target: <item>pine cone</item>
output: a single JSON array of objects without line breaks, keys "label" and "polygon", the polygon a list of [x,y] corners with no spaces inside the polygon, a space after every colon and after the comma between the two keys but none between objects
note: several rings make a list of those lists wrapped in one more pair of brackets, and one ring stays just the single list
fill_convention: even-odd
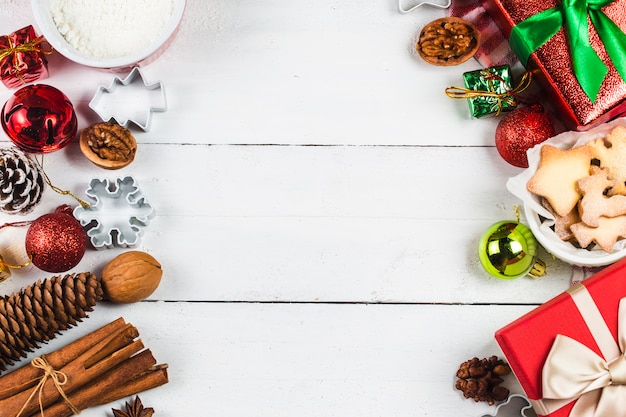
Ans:
[{"label": "pine cone", "polygon": [[491,405],[498,401],[502,401],[508,398],[510,390],[500,385],[504,381],[502,377],[512,372],[508,364],[495,356],[487,358],[479,359],[475,357],[461,364],[456,374],[457,379],[455,386],[458,390],[462,391],[465,398],[472,398],[475,402],[484,401]]},{"label": "pine cone", "polygon": [[28,156],[18,149],[12,148],[4,148],[0,150],[0,210],[10,214],[26,214],[33,210],[34,206],[40,202],[45,184],[43,173],[39,166],[34,163]]},{"label": "pine cone", "polygon": [[74,326],[83,319],[97,302],[102,299],[103,293],[100,283],[94,274],[88,273],[81,273],[53,277],[49,279],[41,280],[17,293],[0,298],[0,371],[6,370],[8,366],[12,365],[34,349],[39,347],[39,343],[49,341],[62,331]]}]

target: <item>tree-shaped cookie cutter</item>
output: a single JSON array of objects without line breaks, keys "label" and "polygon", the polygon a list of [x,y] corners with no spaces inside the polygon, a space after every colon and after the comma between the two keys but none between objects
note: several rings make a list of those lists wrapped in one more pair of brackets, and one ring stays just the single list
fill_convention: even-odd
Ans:
[{"label": "tree-shaped cookie cutter", "polygon": [[153,112],[166,112],[167,106],[164,87],[160,81],[153,83],[147,83],[138,67],[134,67],[124,79],[115,76],[109,87],[101,85],[88,105],[104,121],[113,121],[125,127],[132,123],[145,131],[149,130]]},{"label": "tree-shaped cookie cutter", "polygon": [[106,249],[116,247],[132,247],[138,244],[143,233],[143,228],[148,225],[155,214],[153,207],[145,198],[139,188],[135,179],[131,175],[123,178],[117,178],[113,184],[107,179],[101,179],[95,178],[90,181],[86,194],[93,202],[89,207],[78,206],[73,210],[73,215],[87,231],[87,235],[95,249]]}]

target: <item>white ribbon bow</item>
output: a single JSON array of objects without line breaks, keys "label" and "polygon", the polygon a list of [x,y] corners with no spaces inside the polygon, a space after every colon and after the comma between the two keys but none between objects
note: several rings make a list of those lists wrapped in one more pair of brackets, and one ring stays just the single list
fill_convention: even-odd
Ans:
[{"label": "white ribbon bow", "polygon": [[619,355],[607,361],[583,344],[564,335],[557,335],[543,369],[543,401],[555,400],[559,402],[577,400],[571,412],[569,417],[616,417],[624,414],[626,410],[626,341],[626,299],[620,300],[618,315],[618,339]]}]

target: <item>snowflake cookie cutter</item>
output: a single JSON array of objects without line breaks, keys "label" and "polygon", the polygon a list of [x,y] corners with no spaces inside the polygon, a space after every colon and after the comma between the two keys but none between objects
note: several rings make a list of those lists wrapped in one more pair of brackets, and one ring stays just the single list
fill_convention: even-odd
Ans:
[{"label": "snowflake cookie cutter", "polygon": [[490,414],[486,414],[480,417],[538,417],[530,402],[525,396],[517,394],[513,394],[505,401],[497,406],[493,415]]},{"label": "snowflake cookie cutter", "polygon": [[445,9],[451,7],[451,0],[439,1],[418,1],[413,5],[407,8],[403,7],[403,0],[398,0],[398,8],[400,12],[404,14],[409,13],[418,8],[424,5],[434,6],[435,7]]},{"label": "snowflake cookie cutter", "polygon": [[107,179],[101,179],[95,178],[90,181],[86,194],[94,202],[88,207],[78,206],[73,210],[73,215],[87,231],[87,235],[95,249],[109,249],[115,247],[132,247],[138,244],[143,233],[143,228],[148,225],[155,214],[153,207],[145,198],[139,188],[135,179],[131,175],[123,178],[117,178],[113,184]]},{"label": "snowflake cookie cutter", "polygon": [[145,131],[149,131],[153,112],[165,112],[167,108],[165,90],[161,82],[147,83],[138,67],[134,67],[124,79],[115,76],[109,87],[100,85],[92,99],[89,103],[89,107],[104,121],[114,121],[122,126],[127,127],[132,123]]}]

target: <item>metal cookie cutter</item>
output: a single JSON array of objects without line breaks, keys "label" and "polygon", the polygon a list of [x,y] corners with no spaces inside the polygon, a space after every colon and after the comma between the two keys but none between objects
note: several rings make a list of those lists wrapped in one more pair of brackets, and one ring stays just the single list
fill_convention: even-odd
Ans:
[{"label": "metal cookie cutter", "polygon": [[109,87],[100,86],[88,106],[97,113],[103,121],[114,121],[126,128],[130,122],[145,131],[149,130],[153,112],[163,112],[167,110],[165,91],[160,81],[150,84],[146,83],[139,67],[134,67],[128,75],[123,79],[115,77]]},{"label": "metal cookie cutter", "polygon": [[141,192],[135,180],[131,175],[123,178],[117,178],[115,183],[110,183],[108,179],[92,179],[86,193],[94,202],[91,206],[86,208],[80,205],[74,209],[73,215],[87,230],[87,235],[95,249],[103,249],[115,247],[128,247],[137,245],[143,232],[143,227],[147,226],[155,214],[154,209]]},{"label": "metal cookie cutter", "polygon": [[423,5],[428,5],[440,8],[448,8],[451,4],[451,0],[438,1],[432,2],[434,1],[418,1],[412,6],[408,8],[403,8],[403,0],[398,0],[398,8],[401,13],[409,13]]},{"label": "metal cookie cutter", "polygon": [[533,409],[529,400],[524,396],[517,394],[513,394],[503,403],[498,405],[494,415],[486,414],[480,417],[537,417],[537,415]]}]

